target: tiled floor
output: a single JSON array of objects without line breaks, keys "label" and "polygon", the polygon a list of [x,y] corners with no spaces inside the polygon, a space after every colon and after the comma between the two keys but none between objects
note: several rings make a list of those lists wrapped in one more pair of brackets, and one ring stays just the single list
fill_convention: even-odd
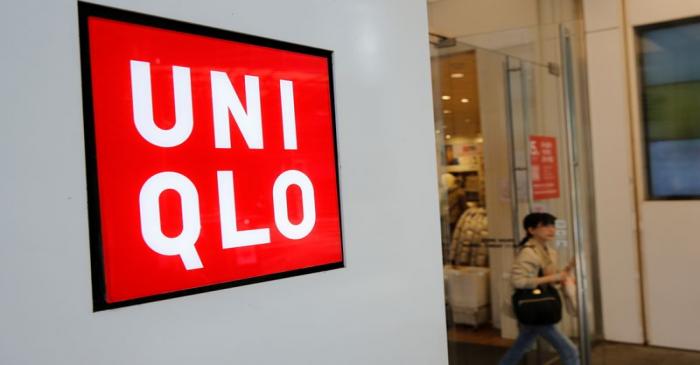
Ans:
[{"label": "tiled floor", "polygon": [[700,352],[694,352],[652,347],[648,347],[631,345],[610,343],[605,343],[594,347],[591,358],[591,365],[700,365]]},{"label": "tiled floor", "polygon": [[[700,365],[700,352],[696,352],[614,343],[603,343],[594,344],[590,361],[590,365]],[[497,331],[486,327],[475,329],[456,327],[448,330],[450,365],[495,365],[513,341],[501,339]],[[560,364],[554,353],[531,351],[520,365],[555,365]]]}]

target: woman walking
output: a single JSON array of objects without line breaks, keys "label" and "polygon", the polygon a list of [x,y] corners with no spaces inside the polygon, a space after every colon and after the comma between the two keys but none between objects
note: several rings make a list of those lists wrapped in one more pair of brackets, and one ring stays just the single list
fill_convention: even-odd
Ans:
[{"label": "woman walking", "polygon": [[524,218],[523,225],[527,234],[519,244],[519,251],[512,268],[511,277],[511,282],[516,291],[512,298],[520,330],[517,339],[501,360],[499,365],[516,365],[537,337],[541,336],[551,344],[559,354],[562,365],[580,365],[577,349],[570,339],[556,328],[556,323],[561,319],[561,301],[556,289],[551,285],[573,280],[570,274],[572,263],[559,272],[557,265],[557,258],[556,251],[547,245],[555,238],[555,224],[556,217],[547,213],[531,213]]}]

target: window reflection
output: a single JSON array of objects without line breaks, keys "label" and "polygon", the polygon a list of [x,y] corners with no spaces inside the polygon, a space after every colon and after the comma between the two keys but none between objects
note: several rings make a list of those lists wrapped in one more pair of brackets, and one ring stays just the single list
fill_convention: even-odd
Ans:
[{"label": "window reflection", "polygon": [[700,20],[692,23],[658,25],[639,29],[641,73],[642,79],[642,98],[646,144],[649,196],[653,199],[667,199],[696,198],[700,196]]}]

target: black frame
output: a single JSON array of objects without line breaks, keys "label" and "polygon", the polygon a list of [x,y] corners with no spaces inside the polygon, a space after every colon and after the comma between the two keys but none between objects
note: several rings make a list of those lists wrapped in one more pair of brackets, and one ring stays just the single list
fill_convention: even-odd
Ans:
[{"label": "black frame", "polygon": [[662,196],[655,196],[652,191],[649,147],[649,126],[647,118],[646,107],[647,96],[645,92],[644,61],[642,56],[640,42],[644,33],[651,31],[696,23],[700,23],[700,17],[692,17],[690,18],[679,19],[657,23],[638,26],[634,27],[637,74],[639,109],[640,120],[643,124],[641,128],[644,152],[645,199],[649,201],[666,201],[689,200],[700,200],[700,195],[684,195]]},{"label": "black frame", "polygon": [[[337,140],[336,120],[332,60],[333,51],[246,34],[129,11],[78,1],[78,9],[83,105],[84,133],[90,244],[93,312],[117,308],[212,291],[284,278],[337,269],[345,267],[343,228]],[[112,303],[107,303],[105,298],[106,292],[102,245],[100,208],[95,137],[88,21],[88,17],[97,17],[163,29],[284,50],[327,58],[328,65],[331,117],[333,137],[340,231],[341,261],[307,268],[211,285]]]}]

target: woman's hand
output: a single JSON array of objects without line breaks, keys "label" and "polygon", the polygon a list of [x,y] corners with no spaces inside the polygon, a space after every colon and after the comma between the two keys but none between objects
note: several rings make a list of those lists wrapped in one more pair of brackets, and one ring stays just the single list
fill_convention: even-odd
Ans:
[{"label": "woman's hand", "polygon": [[564,268],[564,271],[568,273],[572,273],[571,272],[575,267],[576,265],[575,258],[572,258],[569,262]]},{"label": "woman's hand", "polygon": [[575,277],[571,275],[567,275],[561,282],[562,285],[574,285],[575,287]]},{"label": "woman's hand", "polygon": [[549,283],[558,283],[563,285],[570,282],[575,283],[575,278],[570,272],[571,269],[566,270],[566,269],[546,277],[547,278],[546,282]]},{"label": "woman's hand", "polygon": [[539,279],[537,283],[538,285],[543,284],[548,284],[563,283],[566,278],[570,276],[566,271],[561,271],[549,275],[538,278]]}]

